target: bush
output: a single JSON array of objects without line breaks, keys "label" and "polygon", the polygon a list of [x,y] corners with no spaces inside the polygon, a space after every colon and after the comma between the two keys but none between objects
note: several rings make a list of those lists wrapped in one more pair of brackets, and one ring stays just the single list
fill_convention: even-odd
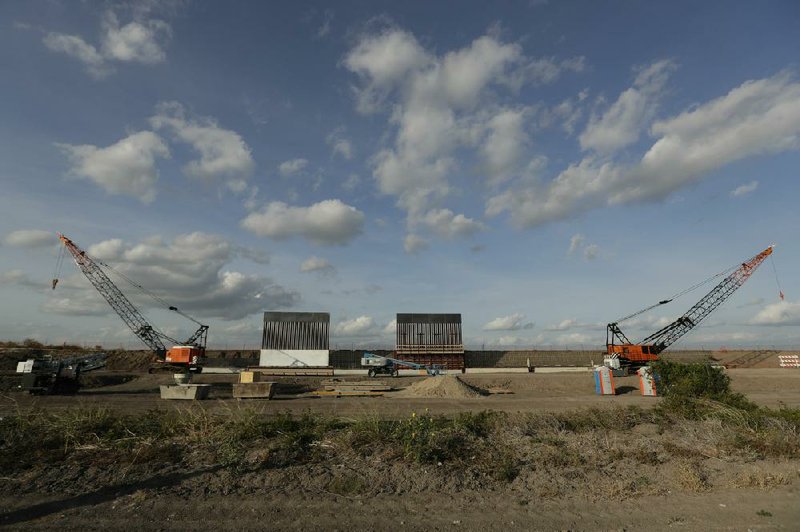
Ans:
[{"label": "bush", "polygon": [[721,368],[700,363],[684,364],[661,360],[652,364],[653,371],[656,376],[659,390],[666,400],[660,405],[660,413],[672,414],[691,419],[697,419],[706,415],[715,410],[719,404],[739,410],[752,411],[757,410],[757,406],[740,393],[733,392],[730,388],[730,379]]}]

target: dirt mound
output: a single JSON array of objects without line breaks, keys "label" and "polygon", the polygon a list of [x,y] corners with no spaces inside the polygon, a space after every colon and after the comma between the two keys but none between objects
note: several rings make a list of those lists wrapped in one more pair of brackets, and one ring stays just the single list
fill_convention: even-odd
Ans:
[{"label": "dirt mound", "polygon": [[471,386],[462,381],[458,376],[434,376],[415,383],[394,395],[405,397],[426,397],[449,398],[474,398],[483,396],[482,391]]}]

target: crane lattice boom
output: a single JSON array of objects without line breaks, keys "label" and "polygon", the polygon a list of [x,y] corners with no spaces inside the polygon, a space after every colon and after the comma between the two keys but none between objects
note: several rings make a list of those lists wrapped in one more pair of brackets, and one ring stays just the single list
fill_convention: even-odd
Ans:
[{"label": "crane lattice boom", "polygon": [[726,300],[741,286],[745,283],[753,273],[773,251],[772,245],[741,265],[724,279],[683,315],[668,325],[647,337],[638,344],[631,343],[615,322],[608,325],[607,342],[607,348],[608,354],[615,354],[634,363],[644,363],[658,359],[659,354],[695,327]]},{"label": "crane lattice boom", "polygon": [[[206,343],[208,326],[198,322],[175,307],[168,308],[197,323],[200,327],[187,341],[182,343],[166,335],[154,328],[113,282],[104,271],[102,267],[66,236],[59,234],[59,238],[73,257],[78,266],[91,283],[132,331],[155,353],[159,360],[169,363],[188,364],[192,370],[197,366],[199,357],[204,356]],[[167,340],[177,345],[168,350],[162,339]],[[54,280],[53,288],[58,281]]]}]

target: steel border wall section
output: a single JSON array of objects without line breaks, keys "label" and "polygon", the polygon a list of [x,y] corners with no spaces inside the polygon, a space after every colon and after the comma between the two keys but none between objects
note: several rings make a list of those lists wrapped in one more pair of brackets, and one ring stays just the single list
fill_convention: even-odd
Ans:
[{"label": "steel border wall section", "polygon": [[330,313],[317,312],[265,312],[263,320],[262,349],[293,350],[329,350]]}]

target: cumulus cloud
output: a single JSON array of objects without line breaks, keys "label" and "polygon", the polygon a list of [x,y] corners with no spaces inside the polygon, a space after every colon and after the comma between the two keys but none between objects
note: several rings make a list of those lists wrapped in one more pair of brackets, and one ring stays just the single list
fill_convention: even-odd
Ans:
[{"label": "cumulus cloud", "polygon": [[580,252],[585,260],[592,260],[598,257],[600,250],[598,245],[593,243],[591,244],[586,244],[586,239],[584,235],[580,234],[575,234],[570,239],[570,243],[567,254],[569,255],[573,255]]},{"label": "cumulus cloud", "polygon": [[156,185],[159,175],[156,165],[156,159],[169,157],[170,153],[166,144],[159,136],[152,132],[142,131],[131,135],[107,147],[102,148],[92,145],[80,145],[56,144],[68,157],[71,163],[71,174],[91,181],[105,190],[108,194],[132,196],[147,204],[156,198]]},{"label": "cumulus cloud", "polygon": [[428,248],[428,241],[414,234],[407,234],[404,239],[404,249],[407,254],[416,254]]},{"label": "cumulus cloud", "polygon": [[524,329],[531,329],[535,325],[532,323],[524,323],[525,314],[516,313],[511,315],[497,318],[490,321],[483,326],[483,330],[490,331],[506,331]]},{"label": "cumulus cloud", "polygon": [[578,321],[573,319],[566,319],[557,324],[548,327],[544,330],[551,331],[564,331],[578,326]]},{"label": "cumulus cloud", "polygon": [[354,155],[354,151],[352,143],[346,136],[346,132],[344,127],[338,127],[326,137],[326,142],[331,148],[333,155],[341,157],[346,160],[351,160]]},{"label": "cumulus cloud", "polygon": [[329,275],[335,273],[335,268],[328,260],[313,256],[303,261],[300,267],[300,271],[304,273],[316,272]]},{"label": "cumulus cloud", "polygon": [[171,36],[171,27],[165,21],[154,19],[143,21],[133,21],[121,27],[117,17],[111,10],[106,15],[103,24],[104,35],[101,49],[105,57],[119,61],[139,62],[146,64],[153,64],[165,61],[166,54],[163,48],[165,43]]},{"label": "cumulus cloud", "polygon": [[753,192],[757,189],[759,182],[755,180],[747,184],[743,184],[731,191],[731,196],[738,197],[743,196],[749,194]]},{"label": "cumulus cloud", "polygon": [[413,235],[422,217],[434,210],[442,211],[442,204],[453,191],[451,181],[459,169],[457,150],[467,148],[484,161],[483,170],[492,184],[503,182],[516,172],[524,171],[527,163],[523,157],[528,140],[523,124],[529,109],[496,105],[493,101],[498,91],[515,92],[525,85],[551,82],[565,70],[580,71],[583,67],[582,58],[559,63],[549,59],[534,59],[525,56],[517,43],[503,43],[492,33],[476,38],[467,46],[438,55],[426,50],[412,34],[397,28],[389,28],[375,34],[363,36],[344,58],[343,65],[358,77],[356,89],[357,109],[362,112],[387,111],[392,145],[379,150],[371,159],[373,174],[380,192],[397,198],[397,205],[406,211],[409,231]]},{"label": "cumulus cloud", "polygon": [[388,322],[382,331],[384,335],[390,335],[394,336],[396,334],[397,330],[397,324],[396,319],[392,319],[392,320]]},{"label": "cumulus cloud", "polygon": [[425,214],[420,223],[428,228],[438,235],[447,238],[452,238],[464,236],[470,236],[486,228],[481,222],[476,221],[461,214],[457,215],[448,209],[434,209]]},{"label": "cumulus cloud", "polygon": [[295,158],[297,159],[288,160],[280,164],[278,168],[280,174],[285,177],[291,176],[296,174],[300,172],[308,166],[308,160],[301,158]]},{"label": "cumulus cloud", "polygon": [[182,170],[189,177],[210,180],[223,179],[233,192],[243,192],[246,188],[245,180],[249,178],[255,167],[250,148],[237,132],[220,127],[214,119],[209,117],[188,118],[182,103],[174,102],[162,102],[157,106],[156,113],[150,120],[152,127],[169,131],[176,139],[190,145],[200,156],[199,160],[190,161]]},{"label": "cumulus cloud", "polygon": [[57,238],[55,233],[49,231],[34,229],[28,229],[24,230],[17,230],[7,234],[3,241],[4,244],[12,247],[35,248],[47,247],[51,246],[57,242]]},{"label": "cumulus cloud", "polygon": [[300,236],[316,244],[331,245],[343,245],[349,242],[362,232],[365,217],[362,212],[336,199],[329,199],[314,204],[308,207],[295,207],[282,202],[271,202],[259,211],[252,212],[240,222],[242,227],[260,236],[283,239]]},{"label": "cumulus cloud", "polygon": [[757,313],[751,320],[751,324],[757,325],[778,326],[796,326],[800,325],[800,303],[796,303],[785,301],[781,301],[766,306]]},{"label": "cumulus cloud", "polygon": [[43,42],[48,49],[55,52],[62,53],[80,61],[94,78],[103,78],[114,71],[113,62],[135,62],[150,65],[165,62],[166,54],[164,49],[172,34],[170,25],[163,20],[140,17],[122,26],[114,10],[108,10],[103,18],[101,29],[101,41],[99,48],[87,42],[81,36],[50,32],[43,37]]},{"label": "cumulus cloud", "polygon": [[[226,320],[236,320],[268,308],[285,308],[294,306],[299,300],[298,293],[282,286],[263,276],[246,274],[230,270],[229,263],[241,253],[241,248],[220,236],[197,232],[189,234],[178,235],[169,242],[156,234],[137,243],[129,243],[119,239],[111,239],[89,246],[87,250],[89,255],[106,263],[170,303],[189,313]],[[51,306],[50,310],[55,311],[59,306]]]},{"label": "cumulus cloud", "polygon": [[582,246],[585,240],[584,235],[580,234],[574,234],[570,239],[570,243],[568,251],[568,254],[572,255]]},{"label": "cumulus cloud", "polygon": [[372,317],[366,316],[361,316],[350,320],[344,320],[336,324],[333,331],[335,335],[345,337],[370,336],[374,334],[374,321]]},{"label": "cumulus cloud", "polygon": [[531,227],[577,215],[590,209],[636,202],[662,200],[681,187],[699,180],[709,172],[746,157],[798,149],[800,145],[800,85],[786,72],[770,78],[748,81],[723,96],[667,119],[656,121],[649,130],[657,139],[636,164],[626,164],[591,153],[578,162],[571,164],[549,183],[535,182],[516,183],[487,201],[486,213],[490,216],[509,211],[513,224],[522,227]]},{"label": "cumulus cloud", "polygon": [[625,90],[605,113],[600,116],[592,116],[585,130],[579,137],[581,147],[585,150],[591,149],[601,153],[611,153],[637,141],[642,130],[654,117],[668,77],[676,68],[675,62],[668,60],[661,60],[641,69],[636,78],[633,87]]},{"label": "cumulus cloud", "polygon": [[485,171],[490,185],[494,185],[504,182],[518,174],[520,164],[529,143],[529,138],[524,126],[529,114],[529,108],[521,108],[519,109],[503,109],[496,114],[488,121],[487,126],[490,131],[480,149],[485,162]]}]

